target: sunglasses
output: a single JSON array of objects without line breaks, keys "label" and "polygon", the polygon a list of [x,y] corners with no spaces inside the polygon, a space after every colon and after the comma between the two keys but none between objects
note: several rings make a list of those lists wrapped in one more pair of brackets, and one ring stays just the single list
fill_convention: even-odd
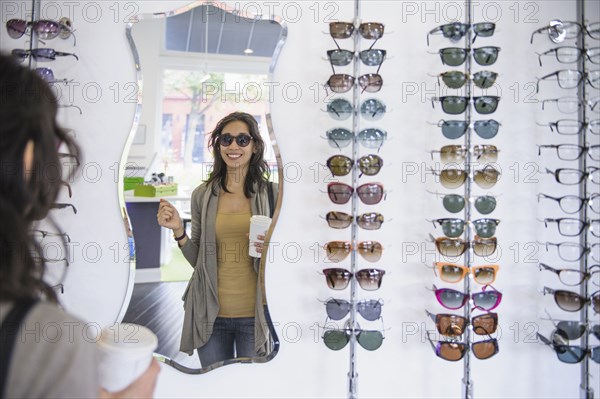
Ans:
[{"label": "sunglasses", "polygon": [[[361,130],[357,136],[358,142],[366,148],[379,150],[387,138],[387,132],[379,129],[370,128]],[[327,139],[331,147],[340,149],[347,147],[352,141],[354,137],[353,133],[350,130],[342,128],[334,128],[326,132]]]},{"label": "sunglasses", "polygon": [[344,290],[348,285],[352,277],[355,277],[360,287],[367,291],[373,291],[379,289],[381,285],[385,270],[372,268],[359,270],[354,274],[346,269],[340,268],[328,268],[323,270],[324,275],[325,275],[328,287],[335,290]]},{"label": "sunglasses", "polygon": [[487,285],[492,284],[495,280],[499,267],[498,265],[486,265],[469,267],[446,262],[435,262],[434,267],[441,280],[450,283],[457,283],[461,281],[470,273],[474,281],[482,285]]},{"label": "sunglasses", "polygon": [[542,341],[542,343],[553,348],[559,360],[564,363],[573,364],[579,363],[589,354],[592,360],[597,363],[600,363],[600,346],[597,346],[587,349],[580,346],[570,345],[567,344],[568,340],[563,339],[556,331],[552,335],[552,341],[545,337],[539,333],[537,333],[538,338]]},{"label": "sunglasses", "polygon": [[[353,249],[352,244],[348,241],[332,241],[325,244],[326,255],[329,260],[336,263],[344,260],[350,253]],[[376,241],[364,241],[358,243],[356,250],[364,259],[370,262],[376,262],[380,260],[383,250],[382,245]]]},{"label": "sunglasses", "polygon": [[560,309],[569,312],[576,312],[582,309],[587,304],[591,303],[595,313],[600,313],[600,291],[597,291],[588,298],[583,297],[579,294],[571,291],[563,290],[555,290],[544,286],[543,295],[549,294],[553,295],[556,303]]},{"label": "sunglasses", "polygon": [[455,310],[462,308],[471,297],[473,304],[473,309],[477,309],[485,311],[490,311],[496,308],[501,302],[503,294],[496,290],[490,285],[484,285],[481,292],[480,292],[469,295],[453,289],[447,288],[441,288],[439,289],[433,284],[433,290],[438,301],[442,306],[448,309]]},{"label": "sunglasses", "polygon": [[[548,320],[552,321],[557,331],[555,332],[562,337],[568,340],[575,340],[581,338],[586,331],[590,328],[588,323],[583,323],[579,321],[572,321],[556,320],[552,318],[548,312],[546,312],[549,317]],[[600,324],[595,324],[597,325],[593,325],[590,331],[597,339],[600,339]]]},{"label": "sunglasses", "polygon": [[592,87],[597,89],[600,88],[600,70],[590,71],[585,73],[578,70],[570,69],[566,69],[557,71],[537,79],[536,92],[539,93],[539,85],[541,81],[553,78],[555,77],[560,88],[567,89],[572,89],[578,87],[584,80]]},{"label": "sunglasses", "polygon": [[588,198],[583,198],[573,195],[568,195],[561,197],[554,197],[544,194],[540,193],[538,196],[538,201],[542,198],[549,199],[555,201],[559,204],[560,209],[564,212],[568,214],[572,214],[576,213],[580,211],[584,205],[588,204],[591,210],[596,213],[600,213],[600,193],[594,193]]},{"label": "sunglasses", "polygon": [[39,48],[30,50],[14,49],[12,51],[12,55],[17,58],[22,63],[26,58],[30,56],[34,59],[39,62],[47,62],[55,60],[57,56],[72,56],[78,60],[78,56],[73,53],[60,52],[53,49],[47,48]]},{"label": "sunglasses", "polygon": [[41,40],[48,40],[53,39],[60,35],[61,39],[65,39],[72,35],[74,39],[74,46],[76,43],[76,39],[70,26],[70,22],[68,19],[64,19],[58,22],[50,20],[27,21],[20,19],[12,19],[6,22],[6,28],[10,37],[14,39],[18,39],[25,35],[29,27]]},{"label": "sunglasses", "polygon": [[544,219],[545,227],[548,227],[548,223],[556,223],[558,228],[559,234],[569,237],[574,237],[579,236],[587,227],[592,235],[596,237],[600,237],[600,219],[596,219],[587,221],[583,221],[579,219],[575,218],[559,218],[557,219],[551,218]]},{"label": "sunglasses", "polygon": [[596,135],[600,134],[600,120],[598,119],[587,122],[577,120],[565,119],[554,122],[547,123],[549,127],[552,132],[556,132],[563,135],[578,135],[587,130],[591,133]]},{"label": "sunglasses", "polygon": [[[452,337],[459,337],[464,333],[469,321],[468,319],[462,316],[451,314],[433,314],[426,310],[426,314],[435,322],[437,330],[441,335]],[[472,327],[473,332],[478,335],[487,335],[495,333],[498,325],[498,317],[497,313],[490,312],[472,318],[470,323]]]},{"label": "sunglasses", "polygon": [[[442,130],[442,134],[449,139],[457,139],[463,136],[466,132],[469,125],[466,121],[456,120],[442,120],[437,124]],[[489,120],[478,120],[473,123],[473,128],[480,137],[484,139],[490,139],[496,136],[499,129],[500,123],[495,120],[491,119]]]},{"label": "sunglasses", "polygon": [[566,185],[575,185],[580,184],[583,180],[587,178],[592,182],[596,184],[600,184],[600,168],[596,167],[588,167],[586,171],[582,171],[578,169],[566,168],[560,168],[553,171],[546,168],[546,173],[554,175],[556,181],[561,184]]},{"label": "sunglasses", "polygon": [[[351,103],[345,99],[338,98],[327,104],[327,111],[334,120],[345,120],[353,115],[354,109]],[[380,120],[386,112],[386,107],[380,100],[374,99],[367,99],[361,104],[360,111],[362,117],[367,120],[372,121]]]},{"label": "sunglasses", "polygon": [[[343,74],[332,74],[326,83],[326,87],[328,87],[335,93],[346,93],[352,89],[356,80],[354,76]],[[374,93],[380,91],[383,84],[383,78],[378,74],[369,73],[363,75],[358,78],[358,83],[363,90],[363,92]]]},{"label": "sunglasses", "polygon": [[476,236],[471,242],[456,238],[442,237],[434,238],[434,240],[436,247],[440,254],[447,257],[458,257],[465,253],[467,249],[472,248],[475,254],[481,257],[486,257],[491,255],[496,251],[497,245],[497,241],[496,237],[488,238],[481,238]]},{"label": "sunglasses", "polygon": [[453,47],[440,49],[439,53],[443,64],[454,67],[462,65],[466,60],[467,56],[472,53],[474,61],[481,66],[488,66],[492,65],[497,61],[500,49],[499,47],[491,46],[470,49]]},{"label": "sunglasses", "polygon": [[59,83],[63,83],[67,84],[71,81],[67,79],[56,79],[52,70],[48,68],[35,68],[35,70],[38,74],[43,79],[48,83],[50,84]]},{"label": "sunglasses", "polygon": [[[333,176],[346,176],[351,172],[354,165],[354,160],[344,155],[334,155],[327,160],[327,165]],[[373,176],[379,173],[383,164],[383,159],[377,155],[369,154],[359,158],[357,164],[361,173],[360,178],[363,174],[369,176]]]},{"label": "sunglasses", "polygon": [[[432,221],[435,228],[436,224],[440,225],[444,234],[448,237],[454,238],[458,237],[464,233],[464,228],[466,223],[464,220],[455,218],[441,218]],[[497,225],[501,222],[499,219],[481,218],[470,222],[474,227],[478,235],[483,238],[490,238],[495,234]]]},{"label": "sunglasses", "polygon": [[[453,341],[437,341],[436,346],[431,339],[428,331],[427,333],[428,339],[437,356],[448,361],[458,361],[462,359],[467,351],[468,345],[464,343]],[[498,344],[496,338],[483,341],[471,343],[471,350],[478,359],[484,360],[490,358],[499,352]]]},{"label": "sunglasses", "polygon": [[[362,300],[355,303],[356,310],[365,320],[374,321],[380,318],[383,304],[383,300]],[[346,300],[330,298],[325,303],[327,314],[330,319],[335,320],[341,320],[352,310],[352,304]]]},{"label": "sunglasses", "polygon": [[[440,182],[443,187],[450,189],[458,188],[464,184],[469,174],[465,170],[452,168],[442,170],[441,172],[432,171],[433,173],[440,176]],[[501,173],[488,164],[483,169],[474,171],[474,182],[480,187],[486,189],[492,188],[497,182]]]},{"label": "sunglasses", "polygon": [[358,343],[366,350],[373,351],[379,348],[382,344],[384,337],[381,331],[373,330],[356,330],[345,329],[341,330],[327,330],[324,332],[323,339],[326,346],[332,350],[339,350],[345,347],[351,338],[354,334]]},{"label": "sunglasses", "polygon": [[556,246],[557,248],[559,257],[563,260],[569,262],[573,262],[578,261],[586,254],[591,252],[592,259],[596,261],[600,261],[600,243],[593,243],[590,247],[586,247],[580,244],[571,242],[564,242],[558,243],[546,242],[545,244],[547,252],[549,246]]},{"label": "sunglasses", "polygon": [[[596,112],[597,107],[600,102],[600,96],[592,100],[581,100],[576,97],[560,97],[562,98],[550,99],[542,100],[542,110],[545,110],[545,103],[556,103],[558,110],[563,113],[573,113],[578,112],[580,108],[586,105],[590,108],[591,111]],[[598,109],[600,110],[600,106]]]},{"label": "sunglasses", "polygon": [[[379,183],[367,183],[358,187],[356,191],[359,198],[365,205],[373,205],[378,203],[383,199],[384,193],[383,185]],[[343,183],[332,182],[328,184],[328,194],[331,201],[336,204],[346,204],[352,197],[354,191],[353,187]]]},{"label": "sunglasses", "polygon": [[[435,108],[434,102],[438,101],[441,102],[443,111],[448,114],[455,115],[464,113],[471,100],[469,97],[457,96],[443,96],[441,97],[436,97],[432,98],[432,107]],[[483,115],[490,114],[496,111],[501,97],[495,96],[479,96],[477,97],[472,97],[474,101],[474,108],[478,113]]]},{"label": "sunglasses", "polygon": [[[361,23],[358,28],[358,32],[364,39],[371,40],[378,40],[384,35],[384,25],[380,23],[371,23]],[[355,24],[348,22],[333,22],[329,24],[331,38],[337,39],[346,39],[351,37],[355,29]]]},{"label": "sunglasses", "polygon": [[485,22],[471,24],[467,24],[456,22],[452,23],[446,24],[437,27],[430,31],[427,36],[427,45],[429,45],[429,36],[435,34],[441,33],[445,38],[449,39],[453,42],[457,42],[465,36],[469,29],[473,29],[474,36],[472,42],[474,42],[478,36],[485,37],[489,37],[493,35],[495,30],[495,23]]},{"label": "sunglasses", "polygon": [[[443,196],[442,202],[445,209],[446,210],[451,213],[458,213],[463,210],[467,201],[464,196],[456,194],[447,194]],[[485,215],[492,213],[495,209],[497,204],[496,198],[490,195],[486,195],[482,196],[477,196],[471,200],[478,212]]]},{"label": "sunglasses", "polygon": [[250,135],[244,134],[240,134],[236,136],[232,136],[229,132],[224,134],[220,134],[217,138],[218,143],[222,146],[226,147],[230,146],[235,139],[236,144],[240,147],[247,147],[254,139]]},{"label": "sunglasses", "polygon": [[[384,217],[379,213],[369,212],[371,213],[365,213],[356,217],[356,221],[358,226],[366,230],[375,230],[379,229],[384,221]],[[353,217],[343,212],[338,212],[332,211],[327,213],[326,218],[329,227],[337,229],[344,229],[352,225]]]},{"label": "sunglasses", "polygon": [[449,89],[461,89],[468,81],[472,81],[475,86],[482,89],[486,89],[492,87],[496,81],[498,74],[494,72],[486,71],[481,71],[474,73],[471,80],[468,75],[460,71],[448,71],[438,75],[438,85],[440,77]]},{"label": "sunglasses", "polygon": [[50,231],[40,230],[31,230],[31,232],[32,236],[36,238],[36,240],[41,241],[45,239],[47,237],[63,237],[67,242],[71,242],[70,236],[66,233],[48,232]]},{"label": "sunglasses", "polygon": [[533,43],[533,39],[536,34],[543,33],[547,33],[552,38],[557,38],[561,37],[565,39],[574,39],[583,34],[586,34],[590,37],[597,40],[600,39],[600,23],[598,22],[592,23],[586,26],[577,22],[567,21],[561,21],[541,28],[533,32],[529,43]]},{"label": "sunglasses", "polygon": [[[432,158],[433,160],[433,153],[440,153],[440,158],[443,163],[459,163],[465,161],[468,151],[467,147],[459,145],[447,145],[442,147],[439,151],[431,151]],[[496,146],[492,145],[473,145],[472,153],[476,160],[480,162],[492,163],[497,161],[499,151]]]},{"label": "sunglasses", "polygon": [[583,155],[587,153],[590,159],[596,161],[600,161],[600,145],[582,146],[578,145],[566,144],[560,144],[556,145],[538,145],[538,155],[541,155],[542,148],[556,149],[557,154],[558,158],[562,160],[571,161],[579,159]]},{"label": "sunglasses", "polygon": [[573,46],[562,46],[560,47],[556,47],[538,55],[540,67],[542,64],[542,57],[554,55],[556,59],[559,63],[575,63],[579,61],[584,54],[589,62],[596,64],[600,64],[600,47],[585,49]]},{"label": "sunglasses", "polygon": [[[580,270],[576,269],[556,269],[550,266],[540,262],[539,267],[540,270],[546,270],[555,273],[558,277],[560,281],[564,284],[568,286],[576,286],[581,284],[590,278],[592,282],[595,286],[600,286],[600,264],[593,265],[588,268],[588,272],[584,272]],[[598,269],[593,271],[592,269]]]},{"label": "sunglasses", "polygon": [[[378,71],[386,57],[386,50],[378,49],[369,49],[358,52],[359,58],[365,66],[378,66]],[[347,66],[353,61],[355,53],[353,51],[340,49],[327,50],[327,56],[332,66]]]}]

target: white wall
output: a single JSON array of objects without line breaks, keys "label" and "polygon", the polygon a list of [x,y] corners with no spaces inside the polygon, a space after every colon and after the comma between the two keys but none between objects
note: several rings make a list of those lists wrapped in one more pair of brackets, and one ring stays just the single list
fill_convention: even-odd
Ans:
[{"label": "white wall", "polygon": [[[327,33],[329,19],[349,22],[353,16],[353,2],[272,2],[246,3],[249,12],[262,5],[263,12],[283,15],[290,32],[273,80],[280,84],[274,92],[273,121],[287,176],[282,211],[272,239],[275,244],[266,274],[269,305],[282,342],[280,353],[267,364],[228,366],[201,376],[188,376],[163,366],[157,390],[158,397],[341,397],[347,395],[348,349],[332,352],[324,346],[315,327],[325,321],[325,308],[317,301],[332,297],[348,298],[348,291],[329,291],[319,270],[328,266],[319,247],[327,241],[349,239],[349,231],[330,230],[322,218],[329,210],[349,211],[349,207],[335,206],[326,198],[326,169],[317,165],[335,153],[322,138],[326,130],[335,126],[350,127],[349,123],[335,123],[326,113],[323,85],[332,71],[323,57],[335,45]],[[386,340],[375,353],[357,347],[359,397],[457,397],[461,395],[462,363],[450,363],[436,358],[424,337],[424,327],[432,331],[433,323],[425,317],[424,308],[436,313],[445,312],[425,286],[443,286],[423,264],[440,259],[426,235],[442,235],[425,220],[446,217],[440,201],[425,190],[447,191],[423,170],[433,164],[427,152],[449,143],[431,123],[447,117],[426,99],[437,94],[433,76],[450,69],[442,66],[438,55],[427,54],[452,43],[436,36],[427,49],[426,32],[454,18],[456,10],[464,10],[462,2],[422,2],[362,1],[362,20],[384,22],[387,31],[376,47],[388,50],[388,58],[381,70],[385,87],[373,96],[385,102],[390,112],[375,126],[386,129],[391,138],[379,152],[386,163],[378,177],[361,181],[381,181],[388,192],[386,201],[374,207],[359,206],[360,213],[376,209],[387,218],[380,232],[359,231],[359,240],[376,239],[384,244],[384,256],[377,266],[388,270],[380,290],[370,294],[359,289],[360,298],[383,298]],[[528,174],[540,168],[575,167],[549,154],[539,159],[536,144],[574,142],[535,124],[565,118],[553,109],[542,112],[540,104],[528,101],[535,78],[564,67],[548,58],[540,69],[536,54],[553,46],[542,34],[529,44],[530,33],[555,18],[576,19],[574,1],[482,2],[476,9],[473,21],[494,20],[498,27],[493,38],[477,38],[476,46],[497,45],[502,48],[499,61],[489,69],[500,73],[501,103],[493,117],[502,123],[498,137],[490,141],[501,149],[499,160],[503,178],[491,191],[498,196],[499,207],[492,215],[502,221],[498,229],[499,256],[488,260],[502,266],[494,286],[505,294],[500,308],[500,353],[489,361],[471,360],[475,397],[578,397],[579,366],[560,363],[550,349],[535,342],[535,331],[548,335],[553,329],[551,323],[539,319],[547,308],[555,318],[576,319],[558,309],[550,297],[539,294],[541,286],[562,287],[554,275],[537,271],[538,259],[558,268],[568,266],[553,253],[531,246],[537,241],[561,241],[554,228],[545,229],[538,220],[563,214],[552,204],[536,202],[537,193],[559,194],[576,192],[559,187],[548,175]],[[124,18],[129,11],[149,12],[164,9],[165,2],[86,2],[100,7],[103,15],[92,23],[90,6],[83,2],[74,12],[79,63],[62,59],[51,66],[56,72],[81,82],[74,101],[83,108],[83,116],[65,112],[62,121],[74,129],[87,154],[86,161],[101,164],[103,176],[96,184],[78,180],[73,200],[81,212],[61,220],[67,231],[81,243],[97,242],[103,250],[100,261],[93,263],[77,257],[69,273],[65,304],[70,311],[103,325],[114,320],[126,295],[128,268],[125,263],[113,261],[112,242],[120,243],[122,259],[126,240],[119,212],[116,186],[110,166],[119,160],[133,118],[134,104],[124,101],[126,83],[135,82],[135,72],[125,34]],[[82,97],[81,87],[88,82],[102,87],[102,97],[95,104]],[[547,81],[536,99],[551,98],[563,93]],[[4,31],[0,35],[2,50],[15,47]],[[69,51],[71,43],[54,40],[51,46]],[[590,363],[596,385],[600,374],[596,363]],[[379,328],[381,324],[358,321],[363,328]],[[2,21],[13,18],[2,8]],[[169,1],[169,9],[186,3]],[[340,41],[341,48],[351,48],[349,41]],[[598,2],[586,2],[595,9],[598,16]],[[474,187],[474,193],[483,195],[487,191]],[[370,266],[359,258],[359,266]]]}]

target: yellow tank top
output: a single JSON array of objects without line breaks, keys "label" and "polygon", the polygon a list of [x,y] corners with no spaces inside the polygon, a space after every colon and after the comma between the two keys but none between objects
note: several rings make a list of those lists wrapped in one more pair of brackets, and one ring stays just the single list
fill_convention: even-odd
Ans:
[{"label": "yellow tank top", "polygon": [[217,246],[218,295],[220,307],[218,317],[255,317],[255,312],[257,274],[254,270],[253,263],[253,258],[248,255],[249,240],[247,236],[250,225],[251,211],[237,213],[217,213],[215,227]]}]

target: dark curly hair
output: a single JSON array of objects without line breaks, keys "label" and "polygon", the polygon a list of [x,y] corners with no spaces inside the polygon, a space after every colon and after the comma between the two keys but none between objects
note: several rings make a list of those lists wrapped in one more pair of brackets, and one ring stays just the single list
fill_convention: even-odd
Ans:
[{"label": "dark curly hair", "polygon": [[236,121],[243,122],[248,128],[248,132],[254,140],[255,151],[252,155],[249,163],[248,170],[244,184],[244,194],[249,199],[254,192],[255,183],[259,191],[263,189],[270,175],[270,170],[268,165],[264,158],[265,144],[260,134],[257,122],[253,116],[247,113],[241,112],[233,112],[220,120],[217,124],[214,130],[210,133],[209,146],[212,150],[214,161],[213,169],[206,182],[211,183],[216,181],[217,183],[213,188],[213,194],[215,194],[216,186],[220,186],[225,192],[229,192],[227,188],[227,166],[221,155],[218,142],[218,138],[227,124]]},{"label": "dark curly hair", "polygon": [[[43,298],[57,303],[55,291],[43,280],[45,269],[41,247],[30,231],[35,221],[45,218],[56,200],[61,185],[62,173],[62,164],[59,160],[59,146],[63,146],[71,155],[79,156],[79,147],[56,122],[58,105],[57,100],[49,86],[37,73],[18,64],[12,57],[0,53],[0,220],[0,301],[16,301],[27,298]],[[25,179],[24,152],[29,141],[34,143],[34,151],[32,168]],[[69,173],[72,177],[77,168],[72,168]],[[55,226],[53,220],[48,221]]]}]

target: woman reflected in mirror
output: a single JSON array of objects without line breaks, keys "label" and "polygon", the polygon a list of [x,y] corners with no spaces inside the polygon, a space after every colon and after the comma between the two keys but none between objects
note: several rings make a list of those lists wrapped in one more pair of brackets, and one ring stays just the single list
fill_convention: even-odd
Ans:
[{"label": "woman reflected in mirror", "polygon": [[[268,165],[264,159],[265,143],[260,134],[257,122],[252,115],[241,112],[234,112],[221,119],[210,134],[209,143],[214,159],[213,169],[207,180],[193,191],[191,199],[191,237],[186,234],[183,221],[176,208],[168,201],[161,199],[157,216],[158,224],[173,231],[173,235],[184,256],[194,270],[183,297],[184,305],[184,319],[180,351],[192,355],[196,348],[203,368],[229,359],[265,356],[271,351],[271,337],[269,333],[264,286],[260,271],[260,258],[249,256],[249,240],[250,218],[254,215],[272,216],[272,198],[277,198],[277,185],[268,181],[270,174]],[[262,253],[262,241],[255,244],[258,254]]]}]

